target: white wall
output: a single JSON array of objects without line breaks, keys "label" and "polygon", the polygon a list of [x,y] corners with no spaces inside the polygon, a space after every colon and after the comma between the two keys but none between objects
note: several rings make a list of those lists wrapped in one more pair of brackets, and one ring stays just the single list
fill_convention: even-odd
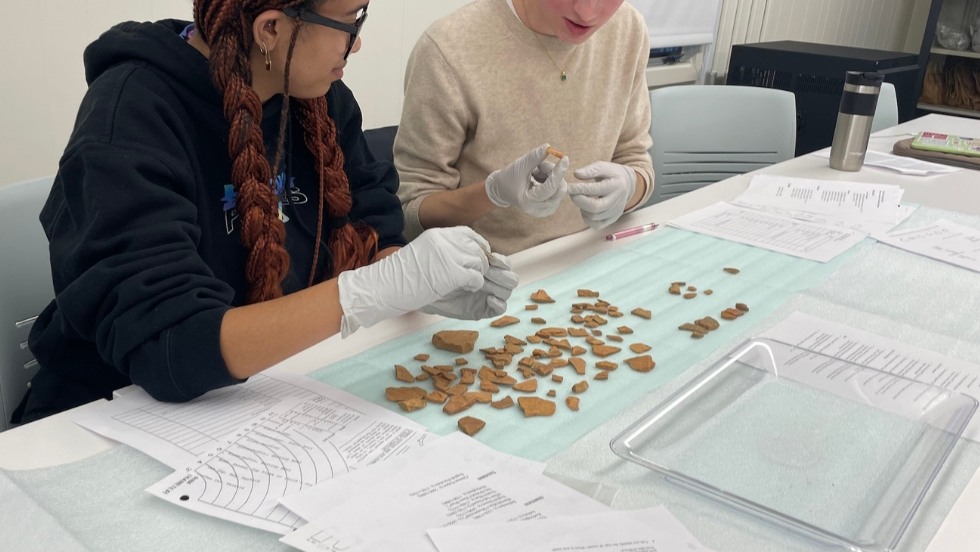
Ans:
[{"label": "white wall", "polygon": [[[63,0],[58,2],[8,3],[4,6],[5,32],[0,34],[0,52],[4,52],[0,77],[0,185],[53,173],[69,136],[79,104],[86,88],[81,51],[111,25],[124,20],[192,19],[192,0]],[[405,63],[415,41],[432,21],[465,4],[470,0],[373,0],[370,5],[369,20],[364,28],[361,51],[351,57],[345,80],[358,97],[364,112],[366,128],[395,124],[399,121],[403,95],[402,90]]]},{"label": "white wall", "polygon": [[66,143],[81,99],[86,87],[82,62],[82,50],[112,24],[125,20],[153,20],[171,17],[190,17],[192,0],[64,0],[58,2],[24,3],[7,2],[4,8],[6,28],[0,35],[0,52],[5,52],[0,75],[0,185],[53,173]]}]

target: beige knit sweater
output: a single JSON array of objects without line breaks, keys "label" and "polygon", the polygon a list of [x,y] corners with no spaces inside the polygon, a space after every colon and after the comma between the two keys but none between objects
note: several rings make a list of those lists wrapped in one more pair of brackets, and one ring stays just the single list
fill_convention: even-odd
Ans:
[{"label": "beige knit sweater", "polygon": [[[642,16],[626,1],[605,25],[583,44],[573,45],[535,33],[522,24],[505,0],[476,0],[430,26],[414,47],[406,69],[404,109],[394,147],[395,162],[400,178],[399,196],[405,210],[407,239],[413,239],[422,231],[417,210],[427,194],[482,183],[490,172],[504,167],[546,141],[569,156],[570,167],[565,180],[574,181],[573,170],[596,161],[611,161],[633,167],[648,182],[648,194],[652,192],[653,172],[649,149],[650,106],[645,71],[649,48],[647,30]],[[577,207],[566,197],[558,211],[546,219],[531,217],[515,207],[499,208],[477,220],[472,227],[488,239],[493,249],[506,255],[587,228]],[[567,81],[560,81],[561,67],[567,67]]]}]

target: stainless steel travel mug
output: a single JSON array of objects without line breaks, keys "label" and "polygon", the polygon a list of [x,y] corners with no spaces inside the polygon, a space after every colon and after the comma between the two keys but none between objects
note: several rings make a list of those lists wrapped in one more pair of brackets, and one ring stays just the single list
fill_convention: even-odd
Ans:
[{"label": "stainless steel travel mug", "polygon": [[845,82],[831,148],[830,167],[845,171],[857,171],[862,167],[866,154],[878,97],[883,79],[883,75],[877,72],[865,72],[847,71]]}]

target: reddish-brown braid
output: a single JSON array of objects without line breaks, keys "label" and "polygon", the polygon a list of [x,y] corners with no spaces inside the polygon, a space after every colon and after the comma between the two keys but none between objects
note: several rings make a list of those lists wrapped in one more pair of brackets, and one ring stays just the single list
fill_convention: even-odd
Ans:
[{"label": "reddish-brown braid", "polygon": [[[319,244],[324,223],[323,216],[324,206],[332,220],[346,220],[352,207],[349,182],[344,169],[344,155],[337,142],[336,124],[328,116],[326,98],[299,101],[300,121],[304,129],[305,144],[317,161],[320,176],[319,213],[317,244]],[[362,266],[371,262],[377,252],[378,236],[369,225],[347,221],[332,232],[328,243],[333,261],[333,277],[344,271]],[[310,286],[313,282],[313,273],[311,273]],[[314,256],[314,268],[317,261]]]}]

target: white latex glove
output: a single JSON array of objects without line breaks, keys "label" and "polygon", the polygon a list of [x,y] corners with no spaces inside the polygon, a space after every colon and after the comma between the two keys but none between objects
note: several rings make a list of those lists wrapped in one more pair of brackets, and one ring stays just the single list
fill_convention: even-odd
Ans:
[{"label": "white latex glove", "polygon": [[484,277],[484,286],[475,292],[462,289],[452,292],[442,298],[420,309],[423,312],[440,315],[453,318],[474,320],[498,316],[504,313],[507,307],[507,301],[519,281],[517,274],[513,272],[507,258],[496,253],[492,253],[489,260],[490,266]]},{"label": "white latex glove", "polygon": [[485,188],[488,198],[498,207],[516,206],[531,216],[540,217],[550,216],[557,210],[567,191],[567,185],[564,179],[569,164],[568,156],[563,157],[556,165],[545,160],[548,156],[547,150],[548,144],[543,144],[504,168],[493,172],[485,179]]},{"label": "white latex glove", "polygon": [[[430,228],[400,250],[370,265],[341,273],[338,279],[339,299],[344,314],[341,321],[342,336],[346,337],[362,326],[368,327],[382,320],[416,310],[446,297],[455,292],[480,293],[486,283],[485,276],[491,267],[488,257],[491,248],[485,239],[469,227]],[[469,305],[458,305],[461,315],[467,306],[479,310],[479,301]]]},{"label": "white latex glove", "polygon": [[636,171],[630,167],[610,162],[599,161],[573,171],[575,176],[584,182],[568,183],[568,192],[573,203],[581,210],[584,220],[594,229],[600,229],[618,220],[622,215],[630,198],[634,195],[636,187]]}]

